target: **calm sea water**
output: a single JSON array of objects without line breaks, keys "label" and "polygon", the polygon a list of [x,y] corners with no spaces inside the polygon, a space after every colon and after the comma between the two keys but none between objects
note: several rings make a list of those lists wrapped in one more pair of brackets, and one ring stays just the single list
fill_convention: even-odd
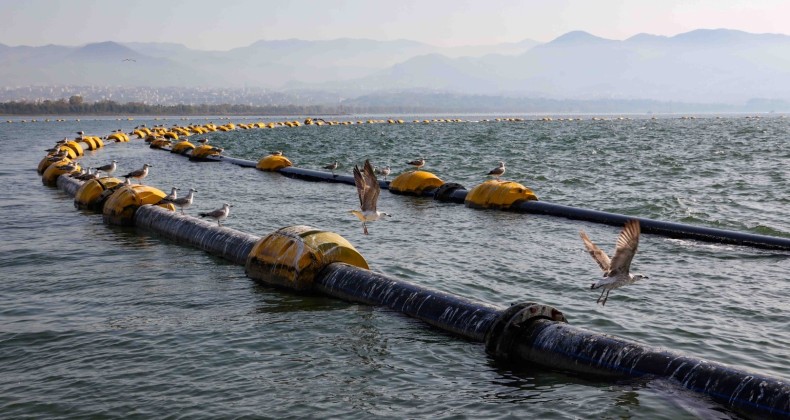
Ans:
[{"label": "calm sea water", "polygon": [[[100,215],[74,210],[72,199],[57,189],[42,186],[35,168],[49,146],[79,130],[102,137],[119,128],[128,132],[136,125],[226,122],[208,118],[154,120],[105,118],[47,122],[0,124],[0,144],[6,156],[0,171],[0,238],[0,418],[92,417],[435,418],[733,418],[737,415],[661,380],[599,381],[536,368],[516,369],[489,360],[481,344],[460,340],[392,311],[320,297],[298,295],[261,286],[245,277],[242,267],[146,233],[103,225]],[[371,225],[368,237],[348,211],[359,204],[352,186],[300,181],[227,164],[191,162],[134,140],[89,153],[80,161],[90,167],[118,159],[120,174],[153,163],[147,183],[166,191],[172,186],[198,189],[190,214],[218,207],[224,200],[235,204],[226,226],[262,236],[284,226],[304,224],[341,234],[365,256],[374,271],[500,306],[533,299],[562,309],[571,324],[790,379],[790,257],[787,253],[643,235],[632,269],[650,276],[648,281],[613,291],[605,308],[594,303],[599,293],[588,289],[599,268],[584,251],[577,232],[582,228],[606,251],[612,250],[619,228],[558,218],[468,209],[460,205],[382,193],[379,207],[395,216]],[[424,155],[428,169],[446,181],[475,187],[500,160],[507,161],[507,179],[523,183],[545,201],[665,220],[790,238],[790,118],[733,116],[684,119],[669,117],[546,122],[527,116],[528,121],[306,127],[210,133],[210,143],[225,147],[227,155],[256,160],[271,150],[283,150],[296,166],[317,169],[337,159],[344,174],[368,157],[377,165],[392,165],[394,175],[408,168],[404,162]],[[234,123],[263,120],[235,118]]]}]

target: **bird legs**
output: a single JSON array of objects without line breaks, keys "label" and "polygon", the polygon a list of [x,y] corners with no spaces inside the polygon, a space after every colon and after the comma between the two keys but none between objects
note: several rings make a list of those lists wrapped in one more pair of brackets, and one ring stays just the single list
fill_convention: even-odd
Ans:
[{"label": "bird legs", "polygon": [[[608,299],[609,293],[611,290],[604,289],[601,294],[601,295],[596,302],[597,303],[601,303],[602,306],[605,306],[605,304]],[[605,292],[606,296],[604,298],[604,294]]]},{"label": "bird legs", "polygon": [[368,235],[368,230],[366,224],[366,222],[365,221],[361,222],[363,223],[363,231],[365,235]]}]

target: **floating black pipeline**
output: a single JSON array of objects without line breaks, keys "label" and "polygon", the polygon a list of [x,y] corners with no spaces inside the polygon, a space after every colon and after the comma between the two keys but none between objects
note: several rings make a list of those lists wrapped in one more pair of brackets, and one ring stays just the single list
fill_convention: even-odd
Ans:
[{"label": "floating black pipeline", "polygon": [[[729,408],[756,418],[786,418],[790,416],[790,383],[772,377],[701,359],[664,349],[658,349],[635,342],[590,331],[559,322],[538,319],[528,324],[507,330],[509,337],[494,337],[496,341],[506,341],[508,345],[492,357],[503,356],[511,362],[530,364],[534,363],[551,368],[599,377],[639,377],[643,376],[664,378],[694,392],[700,393]],[[487,342],[489,353],[495,346]]]},{"label": "floating black pipeline", "polygon": [[471,340],[482,342],[485,338],[487,332],[499,317],[502,308],[471,300],[447,293],[422,287],[408,282],[341,263],[333,263],[324,268],[315,279],[314,290],[349,301],[378,306],[385,306],[418,319],[443,330]]},{"label": "floating black pipeline", "polygon": [[[755,248],[790,251],[790,238],[784,238],[675,223],[568,206],[542,201],[523,201],[512,205],[511,211],[561,217],[621,227],[628,219],[639,219],[643,233],[659,235],[677,239],[689,239],[707,242],[756,247]],[[336,182],[354,185],[353,177],[346,175],[334,175],[327,172],[291,167],[278,170],[285,176],[312,181]],[[457,184],[449,184],[454,187],[450,189],[441,188],[424,192],[424,196],[429,196],[445,202],[463,203],[468,191]],[[232,158],[224,157],[211,159],[221,160],[247,167],[255,167],[255,162]],[[379,181],[382,189],[389,189],[389,182]]]}]

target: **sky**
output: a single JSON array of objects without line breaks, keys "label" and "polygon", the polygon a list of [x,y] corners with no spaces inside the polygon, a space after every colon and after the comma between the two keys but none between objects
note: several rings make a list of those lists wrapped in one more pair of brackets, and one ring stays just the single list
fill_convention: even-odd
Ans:
[{"label": "sky", "polygon": [[380,40],[407,39],[440,46],[482,45],[526,40],[547,42],[567,32],[581,30],[603,38],[622,40],[639,33],[671,36],[697,29],[734,29],[755,33],[773,33],[790,34],[790,1],[784,0],[441,0],[325,0],[319,1],[289,0],[0,0],[0,15],[5,17],[0,29],[0,44],[38,46],[50,44],[75,46],[104,41],[127,42],[160,42],[177,43],[198,50],[226,50],[246,46],[260,40],[277,40],[295,38],[306,40],[325,40],[341,38],[362,38]]}]

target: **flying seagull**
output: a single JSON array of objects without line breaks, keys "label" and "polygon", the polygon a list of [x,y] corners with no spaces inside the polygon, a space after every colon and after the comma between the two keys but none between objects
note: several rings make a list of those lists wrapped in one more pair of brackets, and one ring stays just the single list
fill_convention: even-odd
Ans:
[{"label": "flying seagull", "polygon": [[233,206],[225,202],[222,207],[218,209],[214,210],[210,212],[203,212],[199,213],[199,217],[208,217],[217,220],[218,226],[221,226],[221,221],[227,218],[229,214],[229,208]]},{"label": "flying seagull", "polygon": [[136,62],[136,60],[134,59],[128,58],[126,58],[120,61],[127,61]]},{"label": "flying seagull", "polygon": [[637,250],[641,228],[638,220],[632,219],[627,221],[617,240],[615,251],[611,261],[607,254],[593,243],[584,231],[580,231],[580,235],[588,252],[598,264],[604,273],[603,278],[592,284],[591,289],[603,288],[601,295],[596,302],[605,305],[611,290],[620,287],[631,284],[640,279],[645,279],[649,277],[639,274],[629,274],[631,262]]},{"label": "flying seagull", "polygon": [[406,163],[415,167],[415,170],[417,170],[424,166],[425,164],[425,159],[421,157],[421,158],[408,162]]},{"label": "flying seagull", "polygon": [[357,210],[349,211],[362,221],[364,235],[368,234],[366,223],[378,220],[385,216],[391,217],[391,215],[383,212],[377,211],[377,202],[380,192],[380,187],[372,166],[367,159],[362,172],[356,164],[353,171],[356,186],[360,202],[361,211]]},{"label": "flying seagull", "polygon": [[493,176],[498,180],[500,176],[502,176],[505,172],[505,163],[503,162],[499,162],[499,166],[498,167],[491,170],[488,174]]}]

